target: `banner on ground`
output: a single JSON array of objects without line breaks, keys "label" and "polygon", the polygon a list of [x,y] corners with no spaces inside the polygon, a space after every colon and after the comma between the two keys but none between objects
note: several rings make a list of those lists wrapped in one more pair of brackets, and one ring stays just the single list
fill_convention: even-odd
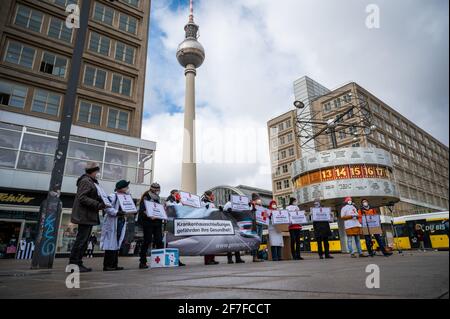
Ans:
[{"label": "banner on ground", "polygon": [[235,235],[235,231],[231,221],[227,220],[214,220],[192,219],[176,219],[174,222],[174,236],[178,237],[181,236],[224,236]]}]

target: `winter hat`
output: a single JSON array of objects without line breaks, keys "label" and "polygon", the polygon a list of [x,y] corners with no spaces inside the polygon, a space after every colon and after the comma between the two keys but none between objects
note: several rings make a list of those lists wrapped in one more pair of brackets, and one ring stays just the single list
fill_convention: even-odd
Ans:
[{"label": "winter hat", "polygon": [[270,201],[269,206],[270,209],[274,203],[277,207],[277,202],[275,200],[271,200],[273,201]]},{"label": "winter hat", "polygon": [[158,183],[152,183],[150,188],[152,189],[150,190],[160,190],[161,187],[160,186]]},{"label": "winter hat", "polygon": [[260,199],[260,198],[259,194],[255,193],[253,193],[252,196],[252,200],[255,201],[259,199]]},{"label": "winter hat", "polygon": [[117,190],[123,189],[128,187],[130,183],[130,181],[122,180],[121,180],[117,182],[115,188]]},{"label": "winter hat", "polygon": [[352,199],[352,197],[346,197],[345,200],[346,203],[350,201],[354,201]]},{"label": "winter hat", "polygon": [[98,163],[94,162],[89,162],[86,164],[85,171],[88,174],[94,173],[92,172],[100,171],[100,168]]}]

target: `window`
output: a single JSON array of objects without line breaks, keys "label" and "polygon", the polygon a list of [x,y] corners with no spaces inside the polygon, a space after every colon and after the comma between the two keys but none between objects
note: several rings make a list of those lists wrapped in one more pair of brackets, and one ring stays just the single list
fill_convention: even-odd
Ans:
[{"label": "window", "polygon": [[292,142],[293,140],[293,134],[291,133],[287,135],[287,138],[288,142]]},{"label": "window", "polygon": [[381,113],[385,119],[389,119],[389,113],[385,108],[381,108]]},{"label": "window", "polygon": [[371,103],[371,108],[373,112],[379,113],[380,111],[380,105],[374,102]]},{"label": "window", "polygon": [[415,148],[419,148],[419,146],[417,140],[413,139],[412,141]]},{"label": "window", "polygon": [[341,130],[340,132],[339,130],[339,139],[344,139],[348,136],[347,135],[345,130]]},{"label": "window", "polygon": [[396,124],[396,126],[400,125],[400,120],[397,116],[393,115],[392,118],[392,120],[395,126]]},{"label": "window", "polygon": [[282,150],[284,151],[281,151],[281,159],[285,159],[287,157],[287,153],[286,150]]},{"label": "window", "polygon": [[353,109],[350,109],[347,114],[347,119],[350,119],[354,117],[354,113]]},{"label": "window", "polygon": [[24,134],[23,139],[21,151],[19,156],[18,167],[20,169],[38,171],[47,172],[51,172],[53,165],[53,160],[56,149],[57,143],[57,139],[51,137],[39,135],[29,134]]},{"label": "window", "polygon": [[402,128],[405,130],[408,130],[408,126],[406,122],[402,121],[401,126],[402,124]]},{"label": "window", "polygon": [[279,138],[279,145],[284,145],[285,143],[285,136],[283,136]]},{"label": "window", "polygon": [[134,64],[135,52],[135,48],[131,46],[126,45],[120,42],[116,43],[115,55],[115,59],[129,64]]},{"label": "window", "polygon": [[137,19],[122,13],[120,14],[119,23],[119,29],[126,32],[133,34],[136,34],[137,32]]},{"label": "window", "polygon": [[286,122],[286,128],[290,128],[292,124],[291,120],[289,118]]},{"label": "window", "polygon": [[340,108],[341,106],[341,101],[340,97],[334,100],[334,104],[335,108]]},{"label": "window", "polygon": [[43,113],[55,116],[59,115],[59,109],[61,101],[61,95],[47,91],[36,89],[34,95],[31,110],[35,112]]},{"label": "window", "polygon": [[393,128],[390,124],[386,123],[386,130],[391,134],[393,134]]},{"label": "window", "polygon": [[360,147],[360,143],[358,142],[354,143],[353,142],[352,147]]},{"label": "window", "polygon": [[95,4],[94,15],[94,20],[104,23],[111,26],[113,25],[114,13],[114,9],[112,9],[112,8],[96,2]]},{"label": "window", "polygon": [[16,160],[21,138],[22,134],[22,127],[14,125],[2,125],[2,128],[0,128],[0,151],[2,155],[0,157],[0,167],[4,167],[15,168]]},{"label": "window", "polygon": [[350,103],[351,101],[351,94],[349,93],[344,95],[343,94],[343,99],[345,103]]},{"label": "window", "polygon": [[87,123],[95,125],[100,125],[101,121],[101,119],[102,107],[88,102],[82,101],[80,104],[78,116],[78,121],[80,122]]},{"label": "window", "polygon": [[379,132],[377,133],[378,137],[378,140],[383,143],[385,144],[386,142],[384,134],[383,134]]},{"label": "window", "polygon": [[24,6],[23,5],[19,5],[16,12],[15,21],[14,23],[19,26],[26,28],[32,31],[39,32],[41,32],[42,23],[43,19],[43,13],[40,12]]},{"label": "window", "polygon": [[294,148],[290,148],[289,151],[289,156],[291,157],[295,155],[294,152]]},{"label": "window", "polygon": [[275,125],[274,127],[271,127],[271,133],[272,137],[273,135],[277,135],[278,133],[278,129]]},{"label": "window", "polygon": [[139,7],[139,0],[121,0],[124,2],[130,5],[135,7]]},{"label": "window", "polygon": [[412,137],[415,137],[416,136],[416,132],[414,128],[412,127],[410,127],[410,133]]},{"label": "window", "polygon": [[41,72],[54,75],[60,77],[64,78],[66,73],[67,61],[67,59],[47,52],[44,52],[40,67],[40,72]]},{"label": "window", "polygon": [[398,155],[394,154],[392,154],[393,158],[393,162],[396,164],[400,164],[400,160]]},{"label": "window", "polygon": [[88,66],[87,65],[85,69],[84,82],[82,82],[86,85],[96,87],[101,89],[105,89],[106,75],[106,71],[94,67]]},{"label": "window", "polygon": [[104,142],[101,142],[89,140],[89,145],[86,140],[82,141],[74,137],[70,137],[69,146],[68,150],[65,174],[73,176],[79,176],[84,173],[84,169],[88,161],[94,161],[99,163],[103,163],[104,149]]},{"label": "window", "polygon": [[286,164],[282,166],[282,172],[285,174],[289,172],[288,165]]},{"label": "window", "polygon": [[128,78],[118,74],[114,74],[113,76],[112,87],[112,92],[127,96],[131,96],[131,90],[132,82],[131,78]]},{"label": "window", "polygon": [[404,145],[400,143],[399,144],[399,148],[402,153],[406,154],[406,149]]},{"label": "window", "polygon": [[413,150],[410,148],[409,147],[408,152],[410,157],[414,159],[414,155],[415,155]]},{"label": "window", "polygon": [[328,102],[324,104],[323,105],[324,112],[330,112],[331,110],[331,104],[332,103]]},{"label": "window", "polygon": [[357,133],[357,131],[356,127],[352,126],[350,127],[349,128],[349,134],[352,135],[356,133]]},{"label": "window", "polygon": [[396,135],[398,139],[402,139],[402,132],[400,130],[396,129],[395,132],[396,130]]},{"label": "window", "polygon": [[390,138],[388,139],[389,141],[389,145],[390,147],[395,149],[396,148],[396,144],[394,140]]},{"label": "window", "polygon": [[66,8],[68,5],[73,4],[78,4],[78,0],[51,0],[49,1],[59,6]]},{"label": "window", "polygon": [[109,56],[110,52],[110,39],[107,37],[91,31],[90,35],[89,48],[90,51],[101,54],[105,56]]},{"label": "window", "polygon": [[7,50],[5,57],[5,61],[11,63],[22,66],[29,69],[32,69],[36,51],[34,48],[26,46],[20,43],[16,42],[9,42]]},{"label": "window", "polygon": [[411,140],[409,136],[407,135],[405,135],[405,140],[408,145],[411,145]]},{"label": "window", "polygon": [[0,104],[17,108],[24,109],[27,92],[28,91],[26,87],[6,82],[0,80]]},{"label": "window", "polygon": [[67,28],[64,21],[63,20],[52,17],[50,21],[50,24],[48,32],[48,36],[52,38],[60,40],[69,43],[73,42],[72,41],[72,29]]},{"label": "window", "polygon": [[290,188],[290,181],[288,180],[284,180],[284,188]]},{"label": "window", "polygon": [[276,183],[276,189],[278,190],[282,190],[282,183],[283,182],[279,181],[277,182]]},{"label": "window", "polygon": [[128,131],[129,113],[130,112],[125,111],[117,110],[119,109],[110,108],[108,114],[108,125],[107,123],[108,128],[117,129],[125,131]]}]

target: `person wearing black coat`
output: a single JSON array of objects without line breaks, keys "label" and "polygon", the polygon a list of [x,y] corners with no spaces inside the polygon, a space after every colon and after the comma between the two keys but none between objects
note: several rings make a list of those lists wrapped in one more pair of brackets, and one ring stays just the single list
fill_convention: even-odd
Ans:
[{"label": "person wearing black coat", "polygon": [[152,248],[154,244],[155,249],[160,249],[164,248],[163,241],[163,220],[151,218],[146,215],[145,201],[155,202],[161,204],[160,195],[160,185],[156,183],[153,183],[149,191],[145,192],[142,196],[139,205],[138,219],[138,223],[143,229],[144,237],[144,241],[141,246],[140,253],[140,258],[139,269],[148,269],[147,260],[147,255],[149,247]]},{"label": "person wearing black coat", "polygon": [[[329,237],[333,235],[332,234],[329,222],[325,221],[316,221],[318,222],[313,222],[313,227],[315,236],[318,246],[318,252],[320,259],[324,259],[324,255],[326,259],[332,259],[334,258],[330,255],[329,248]],[[317,201],[313,204],[315,208],[321,208],[320,203],[321,202]],[[322,247],[322,242],[324,247]],[[324,253],[323,249],[324,248],[325,252]]]}]

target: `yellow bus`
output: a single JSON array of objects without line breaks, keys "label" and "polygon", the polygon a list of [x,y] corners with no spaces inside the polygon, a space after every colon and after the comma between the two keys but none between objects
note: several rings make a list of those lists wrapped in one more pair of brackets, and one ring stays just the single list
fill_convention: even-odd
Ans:
[{"label": "yellow bus", "polygon": [[425,248],[432,249],[445,250],[449,250],[448,224],[449,220],[449,211],[446,212],[442,212],[403,216],[394,218],[394,225],[396,233],[394,248],[406,250],[419,248],[420,244],[417,239],[415,228],[417,224],[421,225],[424,232],[424,240]]}]

